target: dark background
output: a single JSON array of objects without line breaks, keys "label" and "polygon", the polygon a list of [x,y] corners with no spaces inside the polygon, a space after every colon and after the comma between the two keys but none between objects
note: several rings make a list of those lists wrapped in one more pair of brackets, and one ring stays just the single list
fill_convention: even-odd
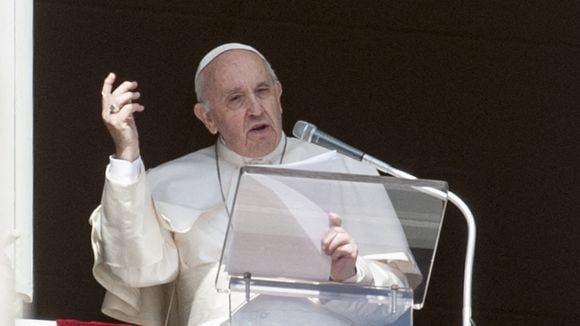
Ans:
[{"label": "dark background", "polygon": [[[579,175],[580,71],[580,1],[485,1],[473,0],[403,1],[361,0],[357,1],[141,0],[36,0],[35,5],[35,286],[34,317],[43,319],[70,318],[86,320],[109,320],[99,312],[104,290],[92,279],[89,214],[99,204],[105,166],[114,147],[100,119],[100,88],[109,70],[123,79],[139,80],[145,112],[137,117],[144,160],[148,168],[214,142],[193,114],[194,94],[193,75],[198,62],[207,51],[223,42],[238,41],[254,45],[269,59],[283,84],[284,129],[289,134],[295,121],[301,118],[401,169],[421,177],[448,181],[451,189],[469,204],[477,219],[478,235],[474,276],[473,315],[478,325],[580,325],[580,252],[578,248],[580,199]],[[464,220],[456,209],[449,205],[425,309],[415,313],[415,325],[460,325],[463,271],[466,232]]]}]

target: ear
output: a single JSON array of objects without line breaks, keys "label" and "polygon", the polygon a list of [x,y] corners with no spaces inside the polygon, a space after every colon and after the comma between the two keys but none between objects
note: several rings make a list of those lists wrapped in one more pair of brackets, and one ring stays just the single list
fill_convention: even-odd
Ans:
[{"label": "ear", "polygon": [[276,81],[274,85],[278,98],[280,98],[282,94],[282,84],[278,81]]},{"label": "ear", "polygon": [[282,90],[282,84],[278,81],[276,81],[275,84],[275,89],[278,102],[280,105],[280,111],[282,112],[281,100]]},{"label": "ear", "polygon": [[196,103],[193,110],[194,114],[205,126],[211,134],[217,134],[218,130],[214,120],[210,111],[206,109],[206,106],[202,103]]}]

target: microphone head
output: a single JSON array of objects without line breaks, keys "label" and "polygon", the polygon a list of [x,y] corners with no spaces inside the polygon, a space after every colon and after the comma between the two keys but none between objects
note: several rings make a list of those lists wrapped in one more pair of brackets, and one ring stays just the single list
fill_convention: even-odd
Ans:
[{"label": "microphone head", "polygon": [[316,126],[308,122],[302,120],[298,120],[295,124],[293,128],[293,132],[292,132],[295,137],[308,142],[311,142],[313,134],[317,130]]}]

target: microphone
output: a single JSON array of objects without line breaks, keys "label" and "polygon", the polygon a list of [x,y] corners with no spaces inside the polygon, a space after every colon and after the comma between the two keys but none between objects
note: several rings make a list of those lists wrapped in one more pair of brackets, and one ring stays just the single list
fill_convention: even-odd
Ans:
[{"label": "microphone", "polygon": [[314,125],[306,121],[298,120],[295,124],[293,130],[293,135],[297,138],[326,148],[331,150],[335,150],[344,155],[359,161],[362,161],[365,153],[358,149],[353,147],[334,137],[320,130]]},{"label": "microphone", "polygon": [[[293,130],[293,134],[295,137],[308,142],[316,144],[331,150],[335,150],[340,153],[356,160],[368,163],[374,166],[379,170],[383,172],[399,178],[414,180],[418,178],[409,173],[399,170],[382,161],[359,150],[321,131],[313,124],[300,120],[295,123]],[[449,191],[447,194],[447,199],[454,204],[463,214],[467,223],[468,235],[464,273],[463,306],[462,316],[463,326],[472,325],[472,279],[476,237],[476,226],[474,217],[469,208],[460,197]],[[416,189],[440,199],[446,196],[441,191],[428,187],[419,187]]]}]

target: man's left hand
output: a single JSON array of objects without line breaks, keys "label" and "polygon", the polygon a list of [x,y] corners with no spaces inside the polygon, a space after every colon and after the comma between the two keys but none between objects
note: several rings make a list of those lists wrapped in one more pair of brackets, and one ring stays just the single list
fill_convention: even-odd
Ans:
[{"label": "man's left hand", "polygon": [[330,279],[333,281],[341,282],[355,275],[356,273],[356,262],[358,254],[358,246],[352,237],[341,227],[342,223],[340,216],[334,213],[329,214],[330,229],[321,240],[322,251],[332,258]]}]

